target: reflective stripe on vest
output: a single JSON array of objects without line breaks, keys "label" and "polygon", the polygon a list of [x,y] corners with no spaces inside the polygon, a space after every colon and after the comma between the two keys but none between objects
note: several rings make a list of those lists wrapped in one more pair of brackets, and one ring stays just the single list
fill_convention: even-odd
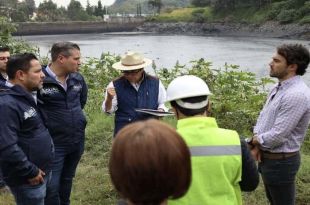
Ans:
[{"label": "reflective stripe on vest", "polygon": [[221,146],[196,146],[190,147],[190,150],[191,156],[212,156],[231,155],[241,155],[241,149],[240,145],[225,145]]}]

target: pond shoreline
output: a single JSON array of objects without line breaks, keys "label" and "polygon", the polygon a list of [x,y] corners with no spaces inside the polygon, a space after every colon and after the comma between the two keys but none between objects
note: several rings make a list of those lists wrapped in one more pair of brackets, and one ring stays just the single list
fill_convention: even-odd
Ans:
[{"label": "pond shoreline", "polygon": [[179,35],[177,34],[188,35],[195,35],[218,36],[224,36],[247,37],[274,38],[296,39],[303,40],[310,40],[310,24],[301,25],[297,24],[287,24],[283,25],[276,22],[267,22],[261,25],[241,23],[186,23],[188,22],[170,23],[146,22],[142,25],[137,27],[136,31],[141,32],[149,32],[163,34],[172,34]]},{"label": "pond shoreline", "polygon": [[17,36],[26,35],[44,35],[67,34],[98,33],[125,32],[148,32],[160,34],[185,35],[221,36],[249,37],[272,38],[278,38],[302,40],[310,40],[310,24],[298,25],[300,24],[280,24],[277,22],[267,22],[263,24],[233,23],[222,22],[212,23],[170,22],[172,23],[149,22],[145,22],[143,18],[128,18],[124,19],[115,19],[110,22],[48,22],[26,23],[19,23],[17,30],[13,35]]}]

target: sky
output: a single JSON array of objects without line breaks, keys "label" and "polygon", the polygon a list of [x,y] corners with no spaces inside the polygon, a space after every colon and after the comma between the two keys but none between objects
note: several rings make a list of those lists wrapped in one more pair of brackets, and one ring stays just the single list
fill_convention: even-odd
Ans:
[{"label": "sky", "polygon": [[[58,7],[62,6],[67,7],[70,1],[71,0],[51,0],[58,5]],[[110,5],[116,0],[101,0],[101,3],[104,5]],[[87,4],[87,0],[79,0],[79,1],[82,5],[85,8]],[[91,6],[92,5],[97,5],[98,1],[99,0],[89,0]],[[45,1],[43,0],[35,0],[36,6],[37,6],[41,3]]]}]

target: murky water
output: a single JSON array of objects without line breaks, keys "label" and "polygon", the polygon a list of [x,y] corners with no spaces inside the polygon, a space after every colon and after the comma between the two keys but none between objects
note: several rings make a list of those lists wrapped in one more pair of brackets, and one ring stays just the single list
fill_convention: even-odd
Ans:
[{"label": "murky water", "polygon": [[[99,57],[103,51],[118,54],[122,54],[128,50],[135,50],[143,53],[147,57],[153,59],[158,67],[172,68],[178,60],[182,64],[186,64],[190,65],[190,61],[203,58],[213,63],[213,68],[221,67],[226,63],[240,65],[242,70],[255,72],[260,77],[269,75],[269,68],[268,64],[277,46],[283,43],[300,43],[305,45],[310,49],[310,42],[307,41],[267,38],[223,37],[195,36],[173,35],[160,35],[141,33],[103,33],[99,34],[77,34],[55,35],[26,36],[22,38],[38,46],[42,56],[46,56],[52,44],[58,41],[73,41],[80,45],[83,57]],[[304,78],[310,86],[310,74],[305,74]]]}]

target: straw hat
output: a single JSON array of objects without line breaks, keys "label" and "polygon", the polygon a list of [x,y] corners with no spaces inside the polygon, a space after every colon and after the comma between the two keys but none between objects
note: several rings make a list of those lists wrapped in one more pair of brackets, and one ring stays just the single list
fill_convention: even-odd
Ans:
[{"label": "straw hat", "polygon": [[133,51],[128,51],[123,57],[122,55],[120,62],[118,62],[112,65],[113,68],[119,70],[135,70],[143,68],[151,64],[152,62],[152,60],[147,58],[144,58],[143,55],[137,52]]}]

